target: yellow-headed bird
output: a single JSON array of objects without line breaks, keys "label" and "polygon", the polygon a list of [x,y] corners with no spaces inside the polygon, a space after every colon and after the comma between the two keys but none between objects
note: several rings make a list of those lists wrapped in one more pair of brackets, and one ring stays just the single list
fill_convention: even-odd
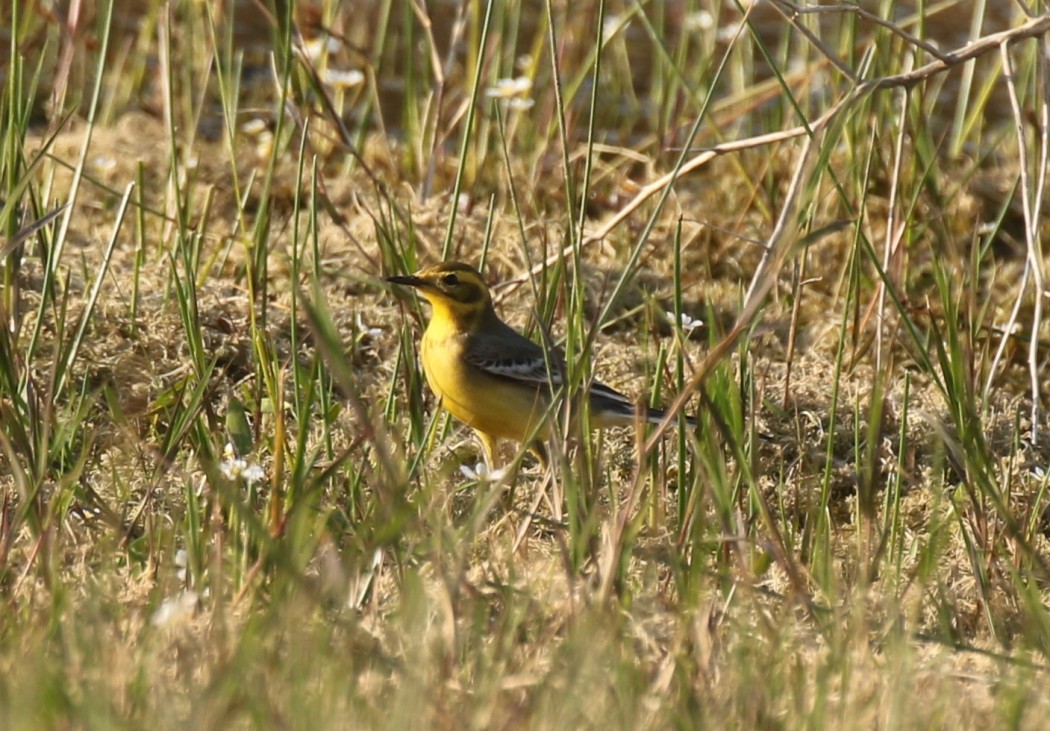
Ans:
[{"label": "yellow-headed bird", "polygon": [[[478,271],[463,262],[445,262],[421,270],[414,275],[389,277],[386,281],[415,288],[432,306],[432,315],[422,338],[421,359],[426,378],[442,407],[474,430],[481,439],[489,469],[494,469],[500,438],[521,442],[531,438],[546,439],[549,429],[545,419],[551,399],[561,385],[564,366],[562,353],[555,348],[547,359],[543,348],[508,326],[496,315],[489,290]],[[637,418],[638,410],[626,396],[599,382],[591,381],[588,394],[592,426],[631,425]],[[648,409],[641,415],[656,424],[665,416],[662,410]]]}]

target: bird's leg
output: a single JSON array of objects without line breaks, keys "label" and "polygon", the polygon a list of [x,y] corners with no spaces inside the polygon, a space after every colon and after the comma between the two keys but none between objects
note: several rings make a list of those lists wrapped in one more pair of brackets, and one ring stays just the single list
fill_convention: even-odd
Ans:
[{"label": "bird's leg", "polygon": [[[482,443],[485,456],[489,479],[494,481],[497,468],[496,461],[499,455],[499,439],[494,436],[479,430],[474,430]],[[516,475],[517,466],[514,464],[515,472],[508,479],[505,475],[500,476],[500,480],[507,480],[502,483],[500,500],[508,511],[513,505],[513,492]]]},{"label": "bird's leg", "polygon": [[499,454],[499,443],[497,438],[479,430],[475,430],[482,444],[487,469],[490,476],[497,468],[496,459]]}]

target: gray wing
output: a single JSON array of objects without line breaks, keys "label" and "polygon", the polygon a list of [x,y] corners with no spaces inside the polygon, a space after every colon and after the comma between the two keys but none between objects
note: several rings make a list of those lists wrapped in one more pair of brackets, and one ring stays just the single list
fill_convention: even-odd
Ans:
[{"label": "gray wing", "polygon": [[[466,359],[474,367],[494,377],[541,386],[553,386],[552,391],[563,385],[564,355],[560,348],[554,347],[545,358],[544,349],[500,321],[495,332],[490,329],[484,339],[474,340],[467,349]],[[592,409],[607,417],[622,417],[626,423],[633,420],[636,408],[632,400],[618,391],[594,379],[589,385],[588,393]],[[663,413],[657,410],[650,410],[646,418],[651,421],[659,421]]]},{"label": "gray wing", "polygon": [[474,367],[494,377],[539,385],[553,384],[556,389],[562,383],[563,355],[559,348],[553,348],[549,355],[549,364],[543,348],[515,331],[504,323],[499,322],[498,332],[493,333],[490,329],[485,338],[474,340],[467,349],[466,359]]}]

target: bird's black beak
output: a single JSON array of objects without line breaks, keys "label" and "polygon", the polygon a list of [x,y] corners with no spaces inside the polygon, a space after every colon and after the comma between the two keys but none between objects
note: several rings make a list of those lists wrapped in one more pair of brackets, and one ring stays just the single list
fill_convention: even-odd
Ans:
[{"label": "bird's black beak", "polygon": [[417,276],[411,275],[399,275],[386,278],[386,281],[390,283],[409,286],[418,288],[425,285],[425,281]]}]

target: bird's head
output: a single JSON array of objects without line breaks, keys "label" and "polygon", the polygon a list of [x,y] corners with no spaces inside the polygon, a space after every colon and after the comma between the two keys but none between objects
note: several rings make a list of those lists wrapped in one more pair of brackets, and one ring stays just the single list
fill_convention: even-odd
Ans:
[{"label": "bird's head", "polygon": [[452,261],[440,263],[423,269],[413,275],[388,277],[387,282],[413,287],[431,303],[436,313],[440,311],[458,321],[482,316],[493,307],[489,290],[479,272],[471,266],[465,263]]}]

